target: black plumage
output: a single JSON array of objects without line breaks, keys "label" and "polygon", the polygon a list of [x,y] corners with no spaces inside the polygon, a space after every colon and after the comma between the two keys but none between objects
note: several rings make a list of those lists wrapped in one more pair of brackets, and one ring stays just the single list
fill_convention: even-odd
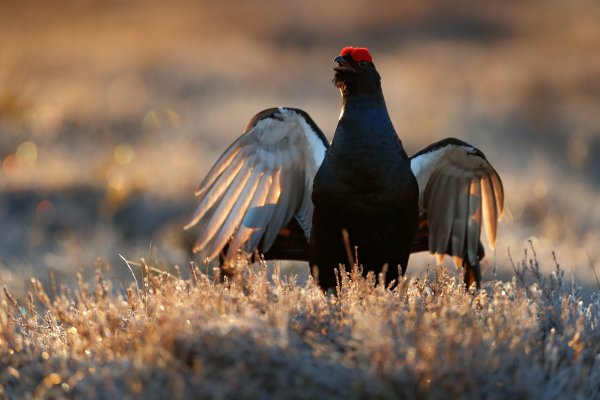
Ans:
[{"label": "black plumage", "polygon": [[[398,277],[398,268],[406,269],[419,218],[417,181],[411,171],[409,159],[395,130],[390,119],[381,87],[380,77],[373,63],[354,60],[350,53],[335,59],[340,64],[335,73],[334,83],[342,92],[344,110],[341,115],[330,147],[314,179],[312,198],[314,206],[313,222],[309,248],[309,264],[319,266],[319,281],[325,287],[335,287],[336,279],[333,267],[355,261],[348,259],[348,248],[353,255],[354,249],[358,249],[359,261],[365,269],[379,273],[385,264],[389,268],[385,278],[389,282]],[[341,234],[345,229],[347,236]]]},{"label": "black plumage", "polygon": [[[497,223],[503,212],[503,189],[499,176],[479,149],[457,139],[446,139],[430,145],[409,158],[391,122],[381,88],[381,79],[366,48],[346,47],[337,58],[333,82],[342,92],[343,107],[331,146],[323,133],[304,110],[281,107],[261,111],[252,118],[241,137],[230,146],[211,169],[195,193],[201,200],[187,228],[198,227],[198,238],[194,249],[210,260],[218,257],[224,270],[228,270],[240,254],[251,259],[260,251],[266,259],[308,260],[311,266],[318,266],[320,284],[327,289],[336,285],[335,269],[341,264],[360,263],[366,271],[380,272],[387,265],[386,282],[391,282],[406,270],[410,252],[427,250],[441,257],[446,254],[453,256],[456,263],[465,267],[465,284],[479,286],[481,277],[479,262],[484,254],[479,235],[483,226],[492,247],[495,242]],[[358,260],[353,259],[357,248]]]}]

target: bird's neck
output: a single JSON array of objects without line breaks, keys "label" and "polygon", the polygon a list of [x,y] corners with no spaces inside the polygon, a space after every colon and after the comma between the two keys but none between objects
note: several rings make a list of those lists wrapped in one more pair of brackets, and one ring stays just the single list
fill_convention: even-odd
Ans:
[{"label": "bird's neck", "polygon": [[380,84],[378,85],[373,85],[372,87],[364,88],[350,87],[346,86],[341,89],[342,101],[344,106],[347,104],[355,104],[362,105],[366,103],[371,103],[376,104],[383,103],[385,106],[385,102],[382,90]]},{"label": "bird's neck", "polygon": [[339,122],[340,125],[350,125],[371,131],[394,131],[387,109],[384,97],[381,91],[377,92],[367,92],[343,94],[343,104]]}]

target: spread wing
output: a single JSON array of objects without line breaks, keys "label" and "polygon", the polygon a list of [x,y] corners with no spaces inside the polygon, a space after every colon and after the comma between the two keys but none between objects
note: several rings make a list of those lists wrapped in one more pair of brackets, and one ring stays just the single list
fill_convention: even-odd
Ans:
[{"label": "spread wing", "polygon": [[198,225],[199,235],[193,249],[210,260],[227,248],[224,258],[225,263],[237,257],[237,251],[241,250],[245,255],[252,254],[256,249],[266,253],[272,246],[281,230],[291,222],[300,227],[307,243],[310,235],[313,208],[311,197],[313,179],[329,145],[326,138],[307,113],[298,109],[278,107],[265,110],[255,115],[248,124],[244,133],[220,157],[199,186],[195,194],[199,199],[199,204],[191,220],[184,228],[188,229]]},{"label": "spread wing", "polygon": [[502,183],[498,174],[480,150],[458,139],[448,138],[426,147],[411,157],[411,168],[418,182],[420,194],[419,201],[421,213],[426,213],[428,220],[428,250],[439,255],[449,254],[460,259],[466,258],[471,264],[478,263],[478,250],[482,225],[485,231],[489,244],[493,249],[496,239],[497,223],[503,215],[504,195]]}]

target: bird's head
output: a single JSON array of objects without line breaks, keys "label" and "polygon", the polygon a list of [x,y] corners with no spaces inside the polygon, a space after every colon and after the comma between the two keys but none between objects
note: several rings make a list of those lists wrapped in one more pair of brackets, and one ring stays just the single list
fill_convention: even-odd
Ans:
[{"label": "bird's head", "polygon": [[354,93],[364,92],[381,93],[380,76],[373,63],[371,55],[367,48],[361,47],[345,47],[333,61],[338,65],[334,67],[335,74],[333,80],[334,85],[339,88],[344,96],[350,95]]}]

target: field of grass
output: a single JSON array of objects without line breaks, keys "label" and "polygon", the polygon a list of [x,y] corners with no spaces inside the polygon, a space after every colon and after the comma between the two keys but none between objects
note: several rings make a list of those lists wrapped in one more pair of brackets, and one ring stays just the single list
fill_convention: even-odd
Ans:
[{"label": "field of grass", "polygon": [[526,255],[516,266],[512,281],[489,280],[478,293],[466,293],[455,272],[442,267],[413,279],[403,279],[392,291],[377,284],[373,274],[363,278],[354,271],[343,275],[335,295],[325,296],[311,280],[302,287],[292,278],[280,281],[277,274],[268,277],[266,265],[257,270],[241,265],[242,273],[230,282],[216,283],[198,268],[173,273],[158,273],[143,262],[144,279],[116,292],[98,269],[95,285],[82,282],[76,287],[46,288],[34,278],[30,298],[21,304],[5,289],[0,310],[0,398],[224,398],[239,399],[296,398],[391,399],[395,398],[560,399],[600,399],[600,296],[596,292],[587,306],[579,300],[578,288],[567,281],[558,265],[550,276],[542,275],[536,257]]},{"label": "field of grass", "polygon": [[[600,4],[596,0],[492,2],[355,0],[351,2],[240,0],[233,2],[195,1],[26,0],[0,3],[0,286],[7,288],[0,295],[0,398],[214,397],[219,398],[330,397],[371,398],[600,398],[599,324],[600,290],[592,266],[600,272]],[[330,139],[339,115],[340,95],[331,84],[333,56],[345,45],[369,46],[380,74],[390,116],[408,152],[450,135],[478,146],[502,176],[506,194],[506,216],[500,224],[496,249],[486,248],[482,291],[465,295],[456,267],[435,267],[430,255],[412,255],[406,278],[393,291],[374,286],[374,277],[343,280],[337,296],[324,297],[310,280],[307,265],[280,264],[244,274],[229,284],[213,283],[211,268],[189,252],[195,238],[181,230],[195,207],[193,189],[219,155],[239,135],[250,117],[261,109],[281,105],[306,109]],[[129,263],[134,275],[122,258],[147,260],[148,269]],[[191,262],[200,265],[195,273],[183,267]]]}]

